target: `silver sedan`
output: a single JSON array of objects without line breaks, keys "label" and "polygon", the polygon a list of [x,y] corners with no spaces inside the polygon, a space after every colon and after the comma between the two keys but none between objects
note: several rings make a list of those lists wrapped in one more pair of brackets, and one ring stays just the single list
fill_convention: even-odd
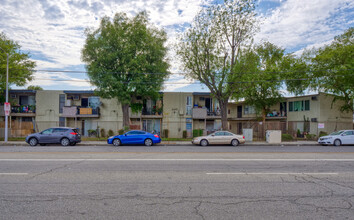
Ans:
[{"label": "silver sedan", "polygon": [[217,131],[213,133],[206,136],[195,137],[192,141],[192,144],[204,146],[206,146],[210,144],[214,144],[218,145],[225,144],[234,146],[238,146],[239,144],[243,144],[245,143],[245,139],[244,136],[240,135],[237,135],[227,131]]}]

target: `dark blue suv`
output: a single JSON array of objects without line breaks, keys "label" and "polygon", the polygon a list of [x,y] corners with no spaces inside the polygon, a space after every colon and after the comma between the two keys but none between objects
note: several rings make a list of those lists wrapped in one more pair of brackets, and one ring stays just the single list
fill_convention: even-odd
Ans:
[{"label": "dark blue suv", "polygon": [[31,134],[26,137],[26,141],[29,145],[34,146],[38,144],[42,145],[43,146],[47,144],[56,144],[60,143],[62,146],[66,146],[70,145],[73,146],[81,142],[81,136],[75,128],[63,127],[60,127],[56,128],[49,128],[41,132]]}]

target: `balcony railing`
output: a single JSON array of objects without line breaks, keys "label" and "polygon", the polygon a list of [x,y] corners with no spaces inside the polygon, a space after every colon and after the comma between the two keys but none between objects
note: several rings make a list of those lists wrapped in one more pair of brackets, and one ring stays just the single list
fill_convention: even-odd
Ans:
[{"label": "balcony railing", "polygon": [[12,106],[11,109],[11,113],[35,113],[36,111],[36,106],[34,105],[23,105],[19,106]]},{"label": "balcony railing", "polygon": [[63,106],[63,111],[62,116],[65,117],[98,117],[100,114],[100,108],[98,107],[94,109],[93,108],[72,106],[65,106],[64,108]]}]

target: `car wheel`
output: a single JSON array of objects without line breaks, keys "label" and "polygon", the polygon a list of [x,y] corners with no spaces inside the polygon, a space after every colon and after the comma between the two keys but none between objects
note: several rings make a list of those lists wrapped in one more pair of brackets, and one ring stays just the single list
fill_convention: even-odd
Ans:
[{"label": "car wheel", "polygon": [[203,146],[207,146],[208,145],[208,141],[204,139],[200,141],[200,145]]},{"label": "car wheel", "polygon": [[76,144],[76,142],[72,142],[71,144],[70,142],[70,146],[75,146]]},{"label": "car wheel", "polygon": [[40,144],[40,146],[46,146],[46,144]]},{"label": "car wheel", "polygon": [[30,146],[36,146],[38,144],[38,140],[35,138],[31,138],[29,141]]},{"label": "car wheel", "polygon": [[233,139],[231,142],[231,145],[234,146],[238,146],[239,145],[239,141],[237,139]]},{"label": "car wheel", "polygon": [[144,142],[145,146],[152,146],[153,144],[152,140],[150,139],[146,139]]},{"label": "car wheel", "polygon": [[118,139],[114,139],[113,141],[113,145],[116,146],[120,146],[121,145],[121,141]]},{"label": "car wheel", "polygon": [[333,144],[335,146],[340,146],[341,145],[341,141],[338,139],[336,139]]},{"label": "car wheel", "polygon": [[70,142],[68,138],[65,138],[61,139],[61,145],[63,146],[67,146],[71,143]]}]

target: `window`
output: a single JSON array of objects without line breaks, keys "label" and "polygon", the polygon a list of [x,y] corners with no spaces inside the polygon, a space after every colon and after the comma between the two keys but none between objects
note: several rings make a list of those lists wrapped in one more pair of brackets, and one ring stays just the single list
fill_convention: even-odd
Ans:
[{"label": "window", "polygon": [[310,101],[309,100],[305,100],[305,111],[309,111],[310,109]]},{"label": "window", "polygon": [[49,128],[49,129],[43,131],[42,134],[52,134],[53,132],[53,128]]},{"label": "window", "polygon": [[310,110],[310,101],[308,100],[303,100],[299,101],[289,102],[289,110],[290,112],[295,111],[306,111]]},{"label": "window", "polygon": [[65,117],[59,117],[59,127],[65,127]]},{"label": "window", "polygon": [[289,111],[292,112],[293,110],[293,102],[289,102]]},{"label": "window", "polygon": [[68,131],[68,129],[62,128],[58,128],[54,129],[53,133],[63,133],[67,131]]},{"label": "window", "polygon": [[60,94],[59,97],[59,113],[63,113],[63,108],[65,105],[65,94]]},{"label": "window", "polygon": [[256,114],[255,107],[253,106],[246,105],[244,108],[244,113],[245,115],[250,114]]},{"label": "window", "polygon": [[186,104],[186,115],[192,115],[192,96],[187,96],[186,99],[187,97]]}]

